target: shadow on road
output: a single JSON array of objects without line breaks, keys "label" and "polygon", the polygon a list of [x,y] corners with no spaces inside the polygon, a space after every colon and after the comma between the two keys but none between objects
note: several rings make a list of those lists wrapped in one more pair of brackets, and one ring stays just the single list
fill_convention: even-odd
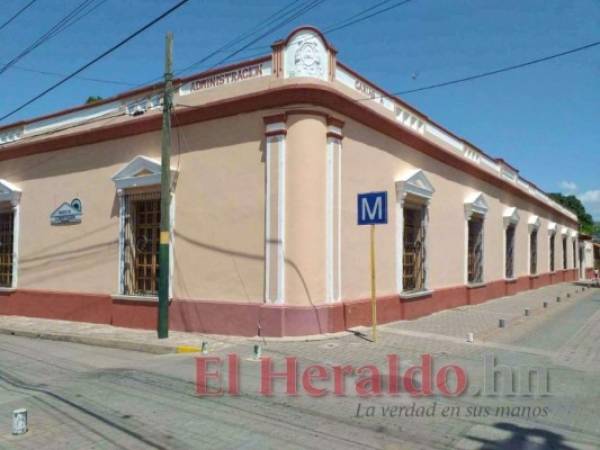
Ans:
[{"label": "shadow on road", "polygon": [[504,422],[500,422],[493,425],[497,429],[510,432],[511,436],[505,439],[494,441],[480,437],[470,436],[466,436],[471,440],[483,443],[479,450],[503,450],[507,449],[516,450],[576,450],[565,444],[563,436],[559,434],[543,429],[537,428],[527,428]]}]

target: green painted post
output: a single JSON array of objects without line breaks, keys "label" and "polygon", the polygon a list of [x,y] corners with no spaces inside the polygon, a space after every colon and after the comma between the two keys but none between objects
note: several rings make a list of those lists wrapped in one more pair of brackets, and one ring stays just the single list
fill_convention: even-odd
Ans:
[{"label": "green painted post", "polygon": [[169,330],[169,270],[170,264],[169,260],[170,246],[170,212],[171,190],[170,164],[171,144],[171,119],[172,97],[172,59],[173,35],[169,32],[166,36],[165,61],[163,112],[161,148],[161,210],[159,256],[158,307],[158,321],[157,330],[159,339],[168,338]]}]

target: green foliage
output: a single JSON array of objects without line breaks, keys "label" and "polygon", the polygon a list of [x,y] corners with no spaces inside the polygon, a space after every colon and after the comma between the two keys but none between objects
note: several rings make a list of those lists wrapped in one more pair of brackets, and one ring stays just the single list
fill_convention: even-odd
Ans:
[{"label": "green foliage", "polygon": [[600,240],[600,222],[595,222],[593,226],[593,229],[592,234],[596,239]]},{"label": "green foliage", "polygon": [[99,96],[89,96],[86,101],[85,103],[88,104],[96,102],[102,100],[103,98]]},{"label": "green foliage", "polygon": [[580,200],[575,195],[564,195],[560,193],[550,193],[549,196],[563,206],[570,210],[577,215],[580,225],[580,229],[583,233],[592,234],[595,232],[599,232],[598,225],[594,223],[592,216],[588,213]]}]

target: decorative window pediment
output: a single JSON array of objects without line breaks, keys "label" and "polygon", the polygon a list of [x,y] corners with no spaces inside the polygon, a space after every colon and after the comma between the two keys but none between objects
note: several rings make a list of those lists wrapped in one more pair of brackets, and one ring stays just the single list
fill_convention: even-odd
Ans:
[{"label": "decorative window pediment", "polygon": [[[161,174],[161,163],[152,159],[141,155],[136,157],[112,177],[118,190],[123,189],[156,185],[160,184]],[[178,172],[171,167],[171,176],[174,178]]]},{"label": "decorative window pediment", "polygon": [[431,199],[436,190],[428,179],[423,171],[419,169],[413,172],[403,179],[395,182],[397,197],[402,201],[410,194],[411,195],[427,200]]},{"label": "decorative window pediment", "polygon": [[487,212],[489,208],[486,200],[483,194],[479,192],[472,194],[467,198],[464,204],[466,217],[469,218],[474,214],[478,214],[484,216]]},{"label": "decorative window pediment", "polygon": [[578,236],[578,232],[574,230],[570,230],[570,232],[569,233],[571,238],[576,238]]},{"label": "decorative window pediment", "polygon": [[566,227],[562,227],[561,230],[561,235],[566,236],[568,232],[568,229]]},{"label": "decorative window pediment", "polygon": [[528,223],[530,230],[539,228],[541,223],[539,216],[535,215],[531,215],[528,221]]},{"label": "decorative window pediment", "polygon": [[504,210],[503,216],[504,226],[506,227],[511,224],[515,225],[519,222],[520,218],[519,214],[518,213],[518,209],[515,207],[510,207]]},{"label": "decorative window pediment", "polygon": [[556,232],[557,228],[557,224],[554,222],[549,222],[548,227],[548,231],[552,233]]},{"label": "decorative window pediment", "polygon": [[17,205],[20,199],[21,194],[21,190],[15,186],[4,179],[0,179],[0,202],[10,202],[13,206]]}]

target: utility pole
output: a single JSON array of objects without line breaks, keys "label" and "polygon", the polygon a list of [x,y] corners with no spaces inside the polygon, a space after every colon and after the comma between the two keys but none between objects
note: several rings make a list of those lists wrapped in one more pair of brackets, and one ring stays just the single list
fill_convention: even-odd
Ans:
[{"label": "utility pole", "polygon": [[172,60],[173,34],[169,31],[166,36],[163,111],[161,150],[161,192],[159,262],[158,301],[158,323],[157,330],[159,339],[168,338],[169,330],[169,307],[170,237],[171,174],[170,169],[171,139],[172,80]]}]

